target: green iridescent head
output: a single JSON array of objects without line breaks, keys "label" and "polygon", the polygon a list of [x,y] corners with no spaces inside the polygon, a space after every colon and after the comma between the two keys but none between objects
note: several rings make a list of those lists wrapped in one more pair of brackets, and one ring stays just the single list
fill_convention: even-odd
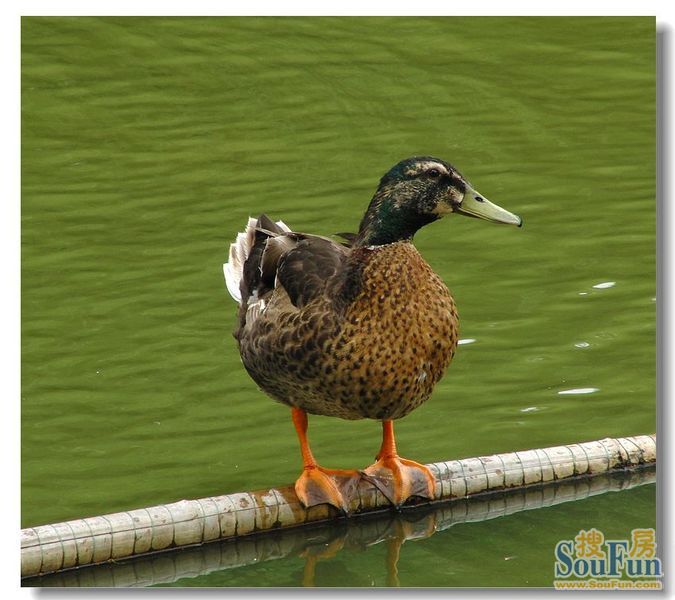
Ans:
[{"label": "green iridescent head", "polygon": [[492,203],[476,191],[460,173],[450,164],[434,157],[423,156],[408,158],[398,163],[382,177],[378,188],[362,220],[356,241],[357,245],[380,245],[402,240],[410,240],[419,228],[448,214],[457,213],[494,222],[522,226],[522,219]]}]

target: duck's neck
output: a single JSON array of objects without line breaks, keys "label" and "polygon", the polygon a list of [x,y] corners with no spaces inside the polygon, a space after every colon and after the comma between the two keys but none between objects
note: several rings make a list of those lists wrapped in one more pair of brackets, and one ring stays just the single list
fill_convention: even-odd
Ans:
[{"label": "duck's neck", "polygon": [[412,208],[407,199],[394,197],[378,192],[373,198],[361,222],[354,246],[360,246],[383,245],[405,240],[411,240],[416,232],[423,226],[434,221],[439,217],[432,214],[421,214]]}]

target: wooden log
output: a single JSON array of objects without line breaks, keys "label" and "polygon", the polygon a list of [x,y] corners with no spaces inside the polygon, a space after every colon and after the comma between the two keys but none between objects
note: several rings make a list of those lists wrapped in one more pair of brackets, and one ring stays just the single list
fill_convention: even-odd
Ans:
[{"label": "wooden log", "polygon": [[[21,533],[21,577],[51,573],[88,565],[223,539],[238,539],[251,534],[343,518],[337,510],[327,505],[304,508],[299,502],[292,485],[279,488],[174,502],[169,504],[23,529]],[[656,435],[623,438],[608,438],[598,441],[428,464],[436,480],[434,500],[416,501],[412,506],[461,498],[578,477],[656,463]],[[366,481],[362,481],[350,506],[350,515],[354,516],[391,509],[390,504],[380,492]]]},{"label": "wooden log", "polygon": [[45,587],[136,587],[174,583],[181,579],[204,576],[214,572],[243,567],[292,556],[303,557],[306,561],[332,555],[340,548],[364,549],[384,541],[400,549],[405,541],[424,539],[458,524],[478,522],[499,518],[527,510],[534,510],[586,499],[601,494],[626,490],[656,482],[655,466],[613,471],[588,477],[574,477],[558,481],[437,503],[398,513],[393,511],[362,518],[343,520],[339,523],[329,522],[315,526],[309,534],[302,528],[280,529],[269,535],[249,536],[160,553],[153,553],[98,565],[67,570],[25,579],[23,585]]}]

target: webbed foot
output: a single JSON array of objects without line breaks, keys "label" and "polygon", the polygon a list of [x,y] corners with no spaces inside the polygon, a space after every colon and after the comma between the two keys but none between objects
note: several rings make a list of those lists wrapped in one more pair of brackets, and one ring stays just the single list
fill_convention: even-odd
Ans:
[{"label": "webbed foot", "polygon": [[344,513],[348,513],[351,499],[355,493],[361,478],[361,472],[354,470],[348,470],[326,469],[317,465],[305,466],[301,475],[295,483],[296,494],[306,508],[325,503],[333,505]]},{"label": "webbed foot", "polygon": [[414,495],[430,499],[434,498],[435,479],[431,472],[425,465],[394,455],[381,457],[372,465],[362,472],[364,478],[375,486],[394,506],[399,507]]}]

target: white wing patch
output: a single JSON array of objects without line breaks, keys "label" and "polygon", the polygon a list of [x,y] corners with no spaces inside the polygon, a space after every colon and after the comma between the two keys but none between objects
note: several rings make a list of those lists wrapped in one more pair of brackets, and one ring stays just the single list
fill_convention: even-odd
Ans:
[{"label": "white wing patch", "polygon": [[[249,217],[245,231],[238,233],[235,241],[230,245],[228,262],[223,265],[223,272],[228,292],[237,303],[241,304],[241,296],[240,285],[243,274],[243,269],[255,239],[255,230],[257,226],[257,219]],[[282,221],[277,221],[275,224],[287,232],[291,232],[290,228]],[[257,310],[263,310],[264,305]]]},{"label": "white wing patch", "polygon": [[259,299],[257,298],[257,294],[255,291],[250,298],[247,305],[246,322],[251,323],[265,310],[266,306],[265,300],[261,298]]}]

